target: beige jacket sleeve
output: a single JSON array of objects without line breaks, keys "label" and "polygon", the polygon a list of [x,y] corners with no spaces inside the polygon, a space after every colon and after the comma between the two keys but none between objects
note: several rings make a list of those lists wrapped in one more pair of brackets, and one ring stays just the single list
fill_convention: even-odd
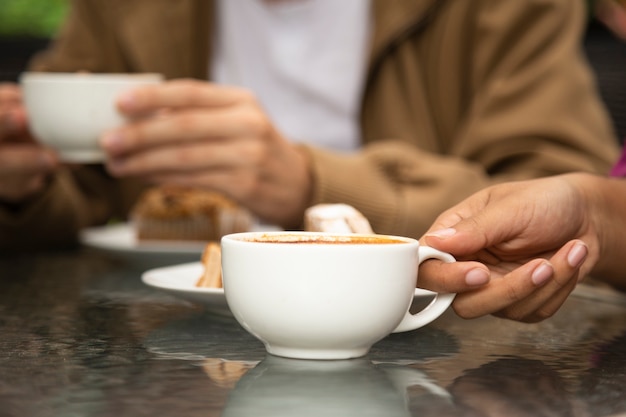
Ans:
[{"label": "beige jacket sleeve", "polygon": [[405,39],[383,59],[376,75],[368,84],[363,109],[364,136],[368,143],[360,155],[342,156],[316,149],[307,149],[314,168],[316,184],[314,202],[343,202],[357,207],[370,221],[376,232],[419,237],[439,213],[478,190],[495,183],[575,171],[585,171],[606,174],[617,157],[617,142],[605,110],[599,98],[591,72],[581,53],[581,36],[586,19],[583,2],[567,0],[505,2],[498,0],[448,2],[425,30]]},{"label": "beige jacket sleeve", "polygon": [[58,171],[51,179],[45,191],[32,200],[18,206],[0,205],[0,250],[11,250],[70,247],[76,244],[79,231],[84,227],[103,224],[112,219],[125,219],[134,198],[145,186],[135,181],[119,181],[108,176],[103,167],[94,165],[83,167],[65,167]]}]

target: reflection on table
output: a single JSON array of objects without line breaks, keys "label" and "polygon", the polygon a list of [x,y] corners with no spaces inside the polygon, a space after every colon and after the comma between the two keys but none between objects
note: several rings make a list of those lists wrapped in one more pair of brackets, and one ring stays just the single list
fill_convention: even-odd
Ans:
[{"label": "reflection on table", "polygon": [[212,314],[202,306],[142,284],[140,274],[151,265],[144,258],[140,263],[102,251],[85,249],[69,252],[45,253],[0,257],[0,416],[128,416],[153,415],[216,416],[352,416],[611,416],[626,412],[626,302],[624,296],[601,288],[580,286],[555,317],[538,324],[523,324],[490,317],[464,321],[450,311],[430,325],[414,332],[394,334],[376,344],[366,358],[346,361],[300,361],[267,356],[262,344],[242,329],[232,317]]}]

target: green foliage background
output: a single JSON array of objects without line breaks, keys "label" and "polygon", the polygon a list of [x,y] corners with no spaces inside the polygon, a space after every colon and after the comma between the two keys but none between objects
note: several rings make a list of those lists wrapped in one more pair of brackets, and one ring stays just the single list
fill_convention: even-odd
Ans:
[{"label": "green foliage background", "polygon": [[69,0],[0,0],[0,37],[48,37],[52,35],[61,22],[67,11]]},{"label": "green foliage background", "polygon": [[[69,0],[0,0],[0,37],[48,37],[52,35],[61,22],[67,10],[68,6]],[[590,10],[592,9],[594,0],[586,0]]]}]

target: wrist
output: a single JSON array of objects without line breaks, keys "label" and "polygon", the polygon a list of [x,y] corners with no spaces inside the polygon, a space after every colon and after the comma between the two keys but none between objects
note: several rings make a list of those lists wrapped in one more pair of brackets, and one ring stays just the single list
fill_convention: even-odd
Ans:
[{"label": "wrist", "polygon": [[597,256],[597,261],[591,273],[597,278],[621,288],[626,289],[626,281],[623,275],[623,260],[626,255],[626,200],[626,180],[609,178],[587,174],[579,174],[577,183],[583,196],[584,206],[589,222],[588,228],[589,234],[595,241],[593,249]]}]

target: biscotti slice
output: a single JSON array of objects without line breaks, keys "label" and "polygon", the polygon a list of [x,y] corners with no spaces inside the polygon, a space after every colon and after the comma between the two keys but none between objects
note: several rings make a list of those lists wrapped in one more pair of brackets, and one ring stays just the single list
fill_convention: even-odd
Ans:
[{"label": "biscotti slice", "polygon": [[221,263],[221,248],[219,243],[215,242],[209,242],[204,249],[201,257],[201,261],[204,268],[203,273],[197,281],[196,283],[196,287],[211,288],[222,288],[223,284],[222,282]]}]

